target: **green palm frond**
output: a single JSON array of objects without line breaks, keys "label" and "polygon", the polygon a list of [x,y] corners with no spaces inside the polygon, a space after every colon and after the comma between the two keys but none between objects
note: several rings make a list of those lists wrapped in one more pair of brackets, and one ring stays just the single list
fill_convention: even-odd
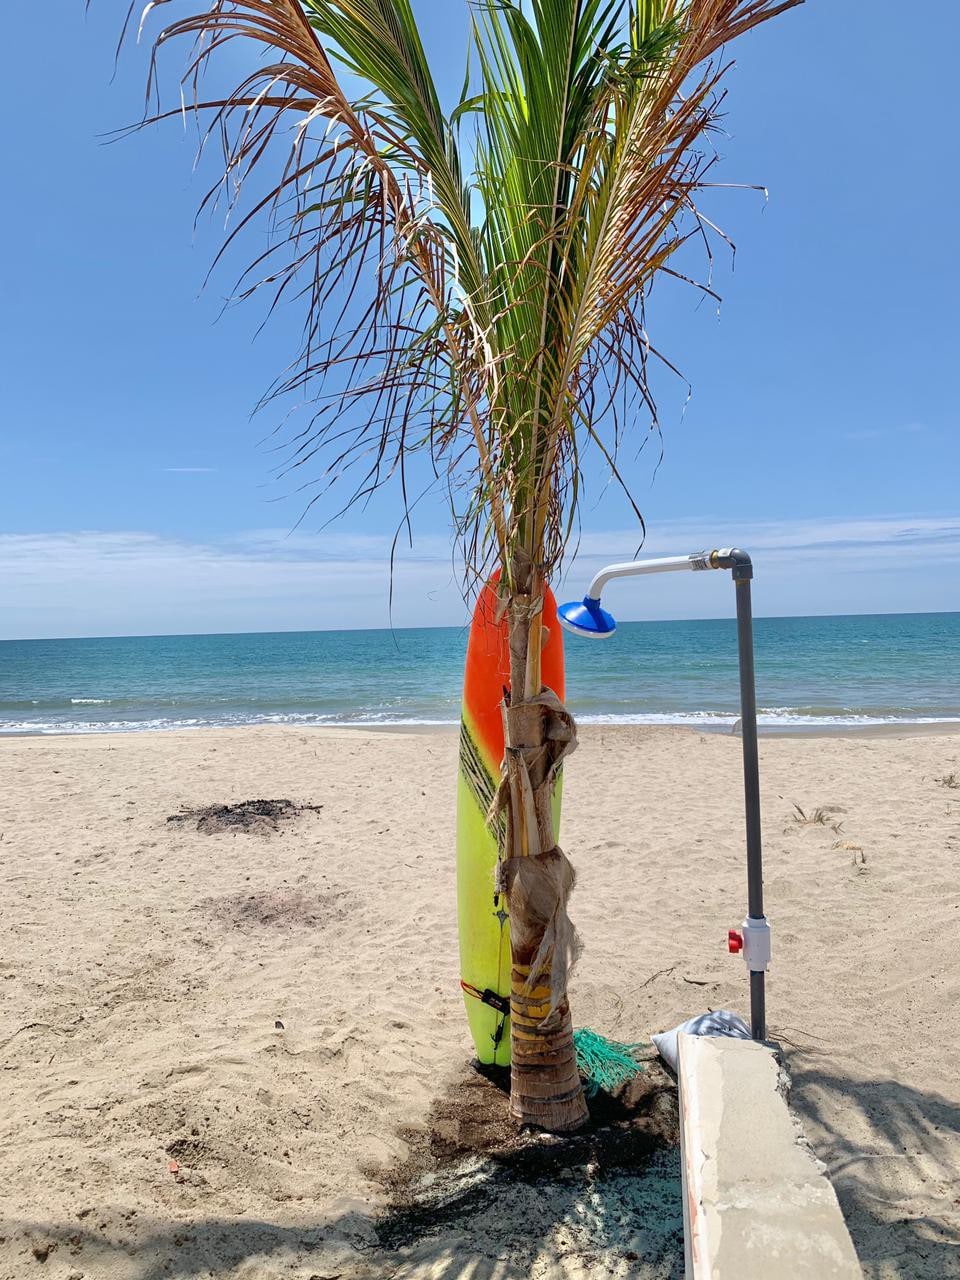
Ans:
[{"label": "green palm frond", "polygon": [[[156,39],[157,49],[182,36],[196,39],[182,87],[224,149],[224,179],[207,198],[235,203],[264,159],[286,148],[284,168],[244,211],[227,243],[268,212],[279,235],[240,279],[241,297],[270,288],[273,302],[297,297],[306,308],[303,351],[272,391],[311,399],[313,416],[289,443],[288,465],[315,500],[346,484],[345,504],[364,499],[393,477],[405,487],[409,456],[423,450],[449,482],[466,561],[480,573],[496,558],[508,583],[516,562],[531,566],[540,582],[556,568],[575,526],[583,450],[595,446],[618,478],[617,451],[639,405],[645,425],[656,421],[648,364],[656,352],[646,333],[643,304],[653,281],[692,235],[709,241],[712,228],[696,207],[714,158],[703,144],[717,117],[725,47],[742,34],[802,0],[477,0],[473,7],[474,72],[468,69],[461,101],[444,111],[409,0],[212,0],[208,7],[175,19]],[[267,56],[225,96],[203,98],[204,73],[228,43],[256,44]]]}]

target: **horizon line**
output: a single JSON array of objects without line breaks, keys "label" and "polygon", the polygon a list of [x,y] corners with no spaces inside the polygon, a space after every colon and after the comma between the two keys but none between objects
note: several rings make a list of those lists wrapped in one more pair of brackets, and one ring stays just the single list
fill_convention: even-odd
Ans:
[{"label": "horizon line", "polygon": [[[206,637],[335,634],[348,634],[360,632],[375,632],[390,633],[429,630],[469,630],[472,614],[461,623],[439,624],[435,626],[366,626],[346,628],[287,628],[268,630],[247,630],[127,633],[73,635],[65,636],[25,636],[0,638],[0,644],[65,642],[87,640],[194,638]],[[857,618],[949,616],[960,614],[960,610],[886,610],[880,611],[844,613],[767,614],[754,616],[754,622],[782,620],[805,620],[815,618]],[[673,625],[678,623],[730,621],[735,622],[733,613],[719,616],[678,618],[630,618],[618,619],[618,625]]]}]

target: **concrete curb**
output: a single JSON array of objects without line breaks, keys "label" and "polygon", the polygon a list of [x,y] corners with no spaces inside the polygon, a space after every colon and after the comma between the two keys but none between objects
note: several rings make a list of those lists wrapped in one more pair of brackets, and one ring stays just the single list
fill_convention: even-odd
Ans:
[{"label": "concrete curb", "polygon": [[750,1040],[679,1035],[679,1064],[683,1203],[686,1280],[862,1280],[862,1272],[835,1193],[823,1169],[810,1150],[786,1103],[782,1075],[773,1049]]}]

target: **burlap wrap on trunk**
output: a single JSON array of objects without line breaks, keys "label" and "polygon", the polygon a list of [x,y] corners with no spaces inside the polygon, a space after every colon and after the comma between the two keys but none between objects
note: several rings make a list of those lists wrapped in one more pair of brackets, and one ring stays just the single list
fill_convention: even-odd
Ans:
[{"label": "burlap wrap on trunk", "polygon": [[[524,956],[530,967],[520,995],[530,996],[543,978],[549,982],[549,1003],[539,1025],[548,1026],[565,996],[568,974],[579,954],[579,942],[567,912],[567,901],[576,881],[573,867],[554,840],[552,801],[557,774],[565,758],[577,747],[574,719],[552,690],[544,688],[538,696],[517,704],[504,705],[505,747],[504,774],[491,808],[492,814],[507,806],[508,796],[514,799],[513,811],[526,817],[523,834],[519,825],[511,823],[506,854],[499,866],[498,891],[506,893],[510,910],[512,943],[515,956]],[[526,852],[521,852],[521,833],[527,842]]]},{"label": "burlap wrap on trunk", "polygon": [[538,1021],[545,1028],[556,1018],[557,1009],[565,997],[568,975],[580,952],[579,940],[567,913],[566,904],[575,883],[575,870],[560,848],[556,846],[546,852],[532,856],[507,859],[501,866],[500,878],[510,906],[511,936],[516,951],[521,954],[531,953],[530,970],[521,990],[523,995],[530,996],[540,984],[541,976],[549,980],[550,995],[548,1013]]}]

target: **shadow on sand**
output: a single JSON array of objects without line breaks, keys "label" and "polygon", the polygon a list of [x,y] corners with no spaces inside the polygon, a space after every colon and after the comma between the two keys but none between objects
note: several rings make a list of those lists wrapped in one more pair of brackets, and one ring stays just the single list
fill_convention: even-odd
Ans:
[{"label": "shadow on sand", "polygon": [[792,1099],[814,1148],[829,1170],[866,1276],[912,1280],[953,1280],[960,1277],[960,1107],[937,1093],[921,1091],[893,1079],[860,1079],[823,1067],[812,1053],[788,1054],[788,1066],[793,1085]]},{"label": "shadow on sand", "polygon": [[410,1157],[382,1174],[385,1204],[369,1212],[358,1206],[329,1219],[296,1227],[252,1219],[214,1218],[174,1221],[106,1221],[94,1217],[74,1225],[19,1225],[26,1263],[53,1257],[88,1277],[107,1275],[122,1280],[187,1280],[224,1275],[295,1278],[299,1280],[403,1280],[418,1275],[437,1280],[516,1280],[530,1276],[598,1275],[647,1280],[680,1280],[683,1271],[676,1100],[672,1082],[654,1067],[614,1097],[594,1104],[592,1128],[563,1141],[544,1135],[517,1135],[510,1124],[498,1082],[470,1073],[436,1104],[427,1127],[405,1133]]},{"label": "shadow on sand", "polygon": [[[679,1280],[683,1271],[675,1097],[666,1077],[652,1069],[629,1093],[594,1108],[594,1127],[575,1138],[519,1137],[512,1132],[496,1084],[471,1074],[437,1103],[427,1128],[408,1132],[409,1159],[383,1174],[384,1202],[376,1209],[348,1208],[335,1217],[292,1225],[256,1219],[206,1217],[173,1221],[104,1212],[73,1224],[9,1224],[7,1245],[22,1242],[22,1276],[42,1273],[37,1264],[56,1257],[58,1274],[137,1280],[188,1280],[225,1275],[309,1280],[517,1280],[521,1277],[584,1275]],[[960,1280],[960,1107],[938,1094],[921,1091],[891,1079],[856,1079],[828,1068],[809,1052],[788,1054],[794,1101],[815,1148],[827,1164],[867,1278],[883,1280]]]}]

